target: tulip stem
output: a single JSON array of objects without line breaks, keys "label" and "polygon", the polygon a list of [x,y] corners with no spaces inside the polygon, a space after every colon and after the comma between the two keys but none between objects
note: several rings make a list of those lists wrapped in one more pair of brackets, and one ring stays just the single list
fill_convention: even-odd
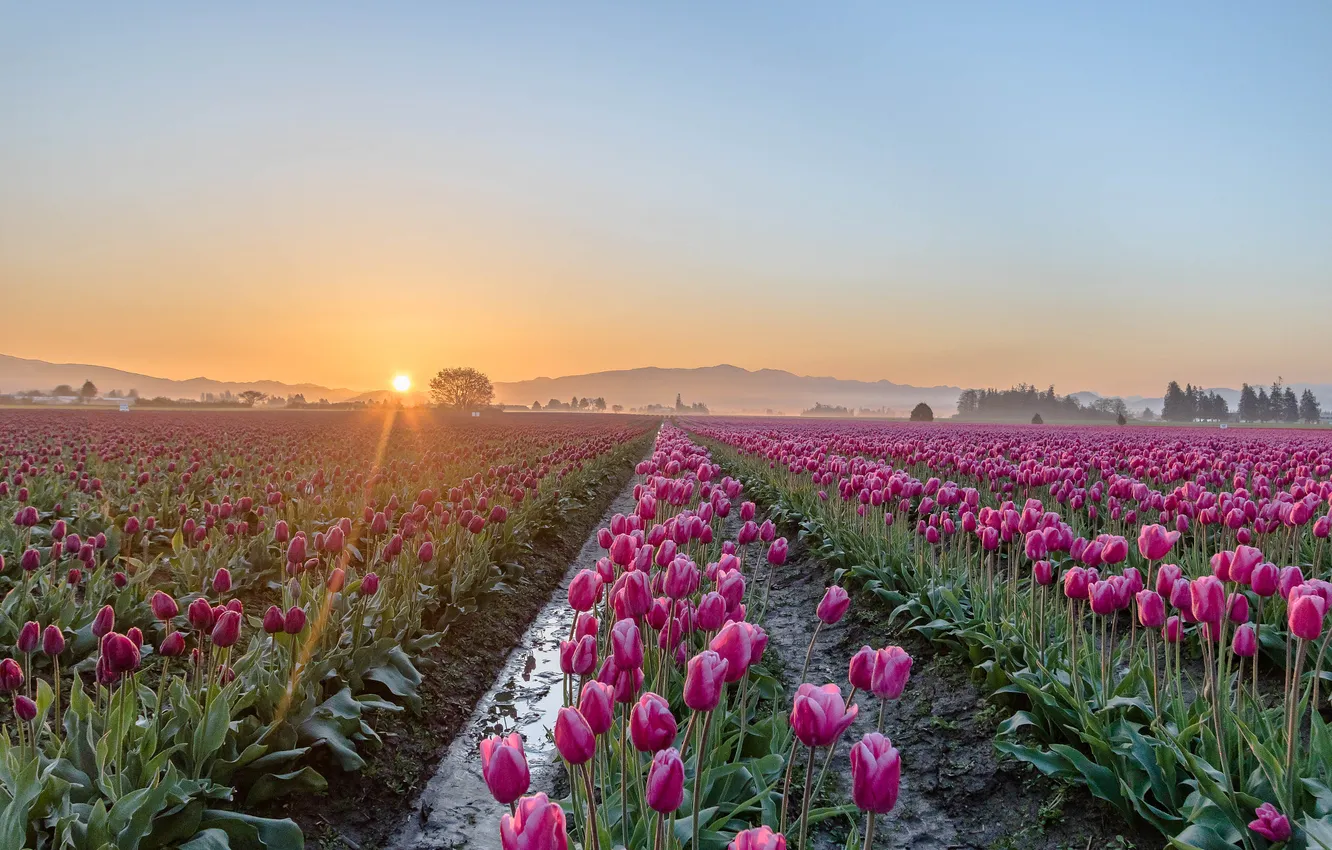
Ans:
[{"label": "tulip stem", "polygon": [[597,824],[595,793],[590,768],[586,763],[582,771],[584,776],[588,807],[588,817],[586,827],[588,846],[593,850],[599,850],[599,830]]},{"label": "tulip stem", "polygon": [[[812,745],[809,749],[805,779],[805,784],[802,807],[799,846],[799,850],[805,850],[807,837],[808,823],[808,813],[811,797],[812,785],[810,781],[813,775],[815,763],[815,749]],[[697,847],[697,840],[695,844],[693,850]]]},{"label": "tulip stem", "polygon": [[813,649],[823,623],[820,619],[813,633],[809,644],[800,675],[797,681],[801,683],[805,682],[806,675],[811,662]]},{"label": "tulip stem", "polygon": [[692,832],[691,850],[697,850],[698,846],[699,830],[698,814],[700,806],[701,780],[704,768],[704,752],[712,720],[713,712],[707,712],[699,736],[698,751],[696,755],[694,784],[692,800],[692,816],[691,820]]},{"label": "tulip stem", "polygon": [[874,838],[876,817],[872,810],[867,813],[867,824],[863,846],[863,850],[871,850]]}]

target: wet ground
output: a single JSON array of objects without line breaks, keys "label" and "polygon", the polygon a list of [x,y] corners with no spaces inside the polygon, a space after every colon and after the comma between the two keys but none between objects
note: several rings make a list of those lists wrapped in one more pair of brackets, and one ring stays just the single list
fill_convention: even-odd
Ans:
[{"label": "wet ground", "polygon": [[[568,635],[571,620],[566,593],[569,581],[581,569],[593,567],[602,553],[594,534],[589,537],[563,579],[497,676],[495,686],[482,698],[471,718],[449,747],[435,775],[429,781],[413,810],[385,846],[391,850],[441,850],[466,847],[487,850],[500,847],[498,822],[507,809],[491,797],[482,777],[477,745],[484,737],[518,731],[523,737],[532,778],[531,792],[554,792],[562,768],[549,735],[562,702],[558,649],[560,640]],[[612,514],[633,512],[632,482],[614,499],[598,527],[609,524]]]}]

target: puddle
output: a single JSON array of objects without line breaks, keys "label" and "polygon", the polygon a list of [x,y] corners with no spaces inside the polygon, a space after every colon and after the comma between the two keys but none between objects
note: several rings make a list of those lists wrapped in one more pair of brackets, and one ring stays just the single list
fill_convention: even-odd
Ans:
[{"label": "puddle", "polygon": [[[553,791],[561,766],[550,735],[562,698],[558,651],[560,639],[567,636],[571,617],[567,602],[567,586],[577,571],[594,565],[601,552],[594,534],[589,537],[555,591],[510,656],[468,722],[449,747],[438,768],[405,821],[386,845],[386,850],[444,850],[448,848],[500,848],[499,819],[509,809],[493,800],[482,778],[478,746],[485,737],[517,731],[523,737],[531,774],[531,793]],[[609,524],[611,515],[633,511],[632,480],[611,504],[598,527]]]}]

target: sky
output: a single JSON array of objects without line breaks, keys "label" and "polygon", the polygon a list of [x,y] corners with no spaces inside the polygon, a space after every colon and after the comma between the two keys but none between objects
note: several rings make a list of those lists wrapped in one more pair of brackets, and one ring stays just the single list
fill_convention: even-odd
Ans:
[{"label": "sky", "polygon": [[733,365],[921,385],[1004,386],[1018,381],[1119,394],[1159,394],[1169,378],[1206,385],[1332,381],[1332,5],[1325,2],[904,3],[764,2],[570,3],[0,4],[0,352],[60,362],[96,363],[171,378],[274,379],[372,390],[402,371],[421,380],[443,366],[474,365],[500,381],[644,366]]}]

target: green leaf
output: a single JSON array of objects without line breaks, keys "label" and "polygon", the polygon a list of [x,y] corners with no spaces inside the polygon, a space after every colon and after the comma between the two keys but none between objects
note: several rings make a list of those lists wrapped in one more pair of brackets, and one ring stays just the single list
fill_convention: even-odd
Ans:
[{"label": "green leaf", "polygon": [[181,845],[180,850],[231,850],[231,846],[226,832],[220,829],[210,828],[201,831],[187,842]]},{"label": "green leaf", "polygon": [[328,783],[324,777],[311,767],[306,766],[295,771],[282,774],[264,774],[254,783],[246,797],[246,806],[253,806],[266,801],[297,792],[318,793],[325,791]]},{"label": "green leaf", "polygon": [[290,819],[268,819],[231,811],[229,810],[205,810],[200,826],[205,831],[211,828],[223,831],[228,837],[230,850],[303,850],[304,838],[299,826]]}]

